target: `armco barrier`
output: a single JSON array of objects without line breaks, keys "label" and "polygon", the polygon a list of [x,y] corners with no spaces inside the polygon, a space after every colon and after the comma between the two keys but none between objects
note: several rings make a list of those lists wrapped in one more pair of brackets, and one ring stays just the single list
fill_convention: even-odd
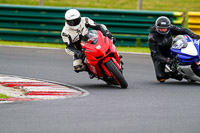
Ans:
[{"label": "armco barrier", "polygon": [[188,25],[189,29],[190,29],[195,33],[199,35],[200,35],[200,12],[188,12],[188,17],[189,17],[188,21]]},{"label": "armco barrier", "polygon": [[[37,42],[58,43],[63,43],[61,38],[60,33],[64,24],[64,13],[70,8],[60,7],[50,7],[30,6],[8,5],[0,5],[0,40],[25,41]],[[100,23],[105,24],[112,33],[117,40],[116,45],[125,46],[148,46],[148,41],[149,27],[154,24],[156,19],[160,16],[168,16],[172,23],[180,27],[181,27],[183,22],[183,12],[168,12],[146,11],[122,10],[100,9],[77,8],[81,13],[82,16],[89,17],[95,21],[96,23]]]}]

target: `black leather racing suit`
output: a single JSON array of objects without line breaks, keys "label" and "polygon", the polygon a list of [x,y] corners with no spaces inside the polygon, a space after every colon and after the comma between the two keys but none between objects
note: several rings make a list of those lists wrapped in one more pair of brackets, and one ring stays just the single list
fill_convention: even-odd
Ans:
[{"label": "black leather racing suit", "polygon": [[[151,55],[154,65],[156,76],[157,80],[163,79],[167,79],[170,78],[169,73],[166,73],[165,70],[165,66],[168,62],[167,58],[170,58],[170,50],[172,43],[172,36],[175,35],[180,35],[187,34],[191,37],[194,38],[199,39],[199,36],[195,34],[190,30],[185,28],[180,28],[174,25],[172,25],[170,26],[170,30],[168,34],[164,35],[159,34],[156,30],[156,26],[154,25],[150,27],[150,32],[148,40],[149,44],[150,52],[151,50]],[[171,78],[173,78],[172,76]]]}]

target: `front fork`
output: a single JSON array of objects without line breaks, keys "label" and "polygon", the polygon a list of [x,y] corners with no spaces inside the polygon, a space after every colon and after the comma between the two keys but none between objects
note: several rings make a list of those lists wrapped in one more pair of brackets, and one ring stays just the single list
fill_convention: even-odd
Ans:
[{"label": "front fork", "polygon": [[166,64],[165,67],[168,72],[175,73],[182,75],[184,77],[187,75],[183,72],[182,71],[180,67],[179,66],[180,62],[177,56],[175,58],[175,62],[170,66]]}]

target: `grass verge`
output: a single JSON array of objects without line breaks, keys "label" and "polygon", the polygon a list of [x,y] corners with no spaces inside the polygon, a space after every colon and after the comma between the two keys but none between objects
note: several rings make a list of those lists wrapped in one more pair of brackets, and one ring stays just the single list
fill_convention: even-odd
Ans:
[{"label": "grass verge", "polygon": [[0,99],[7,98],[8,98],[10,97],[3,94],[0,94]]},{"label": "grass verge", "polygon": [[119,46],[121,47],[117,47],[117,50],[123,52],[132,52],[145,53],[150,53],[150,49],[147,47],[123,47]]},{"label": "grass verge", "polygon": [[[64,44],[57,44],[43,43],[39,43],[25,42],[21,42],[5,41],[0,41],[0,45],[6,45],[21,46],[29,46],[38,47],[42,47],[57,48],[63,48],[64,50],[65,46]],[[125,47],[117,46],[117,50],[123,52],[121,51],[126,52],[135,52],[146,53],[150,53],[150,51],[148,47]]]},{"label": "grass verge", "polygon": [[27,42],[21,42],[7,41],[0,41],[0,45],[6,45],[21,46],[30,46],[39,47],[43,47],[58,48],[65,48],[65,45],[63,44],[55,44],[51,43],[53,44],[47,43],[41,43]]}]

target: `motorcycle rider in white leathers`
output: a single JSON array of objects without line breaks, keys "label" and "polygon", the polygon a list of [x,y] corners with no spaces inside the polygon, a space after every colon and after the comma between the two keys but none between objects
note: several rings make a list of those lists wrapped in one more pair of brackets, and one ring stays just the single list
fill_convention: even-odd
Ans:
[{"label": "motorcycle rider in white leathers", "polygon": [[66,53],[72,56],[73,56],[73,67],[75,72],[86,71],[88,71],[90,78],[93,78],[94,76],[90,71],[83,63],[83,58],[84,54],[82,51],[81,44],[80,46],[81,38],[88,33],[88,28],[91,28],[96,30],[100,30],[103,34],[103,35],[109,37],[107,38],[112,38],[112,35],[108,30],[105,25],[95,23],[94,21],[87,17],[81,17],[80,13],[78,10],[74,9],[70,9],[66,11],[65,16],[65,25],[62,30],[61,34],[63,42],[66,44],[66,50],[65,48]]}]

